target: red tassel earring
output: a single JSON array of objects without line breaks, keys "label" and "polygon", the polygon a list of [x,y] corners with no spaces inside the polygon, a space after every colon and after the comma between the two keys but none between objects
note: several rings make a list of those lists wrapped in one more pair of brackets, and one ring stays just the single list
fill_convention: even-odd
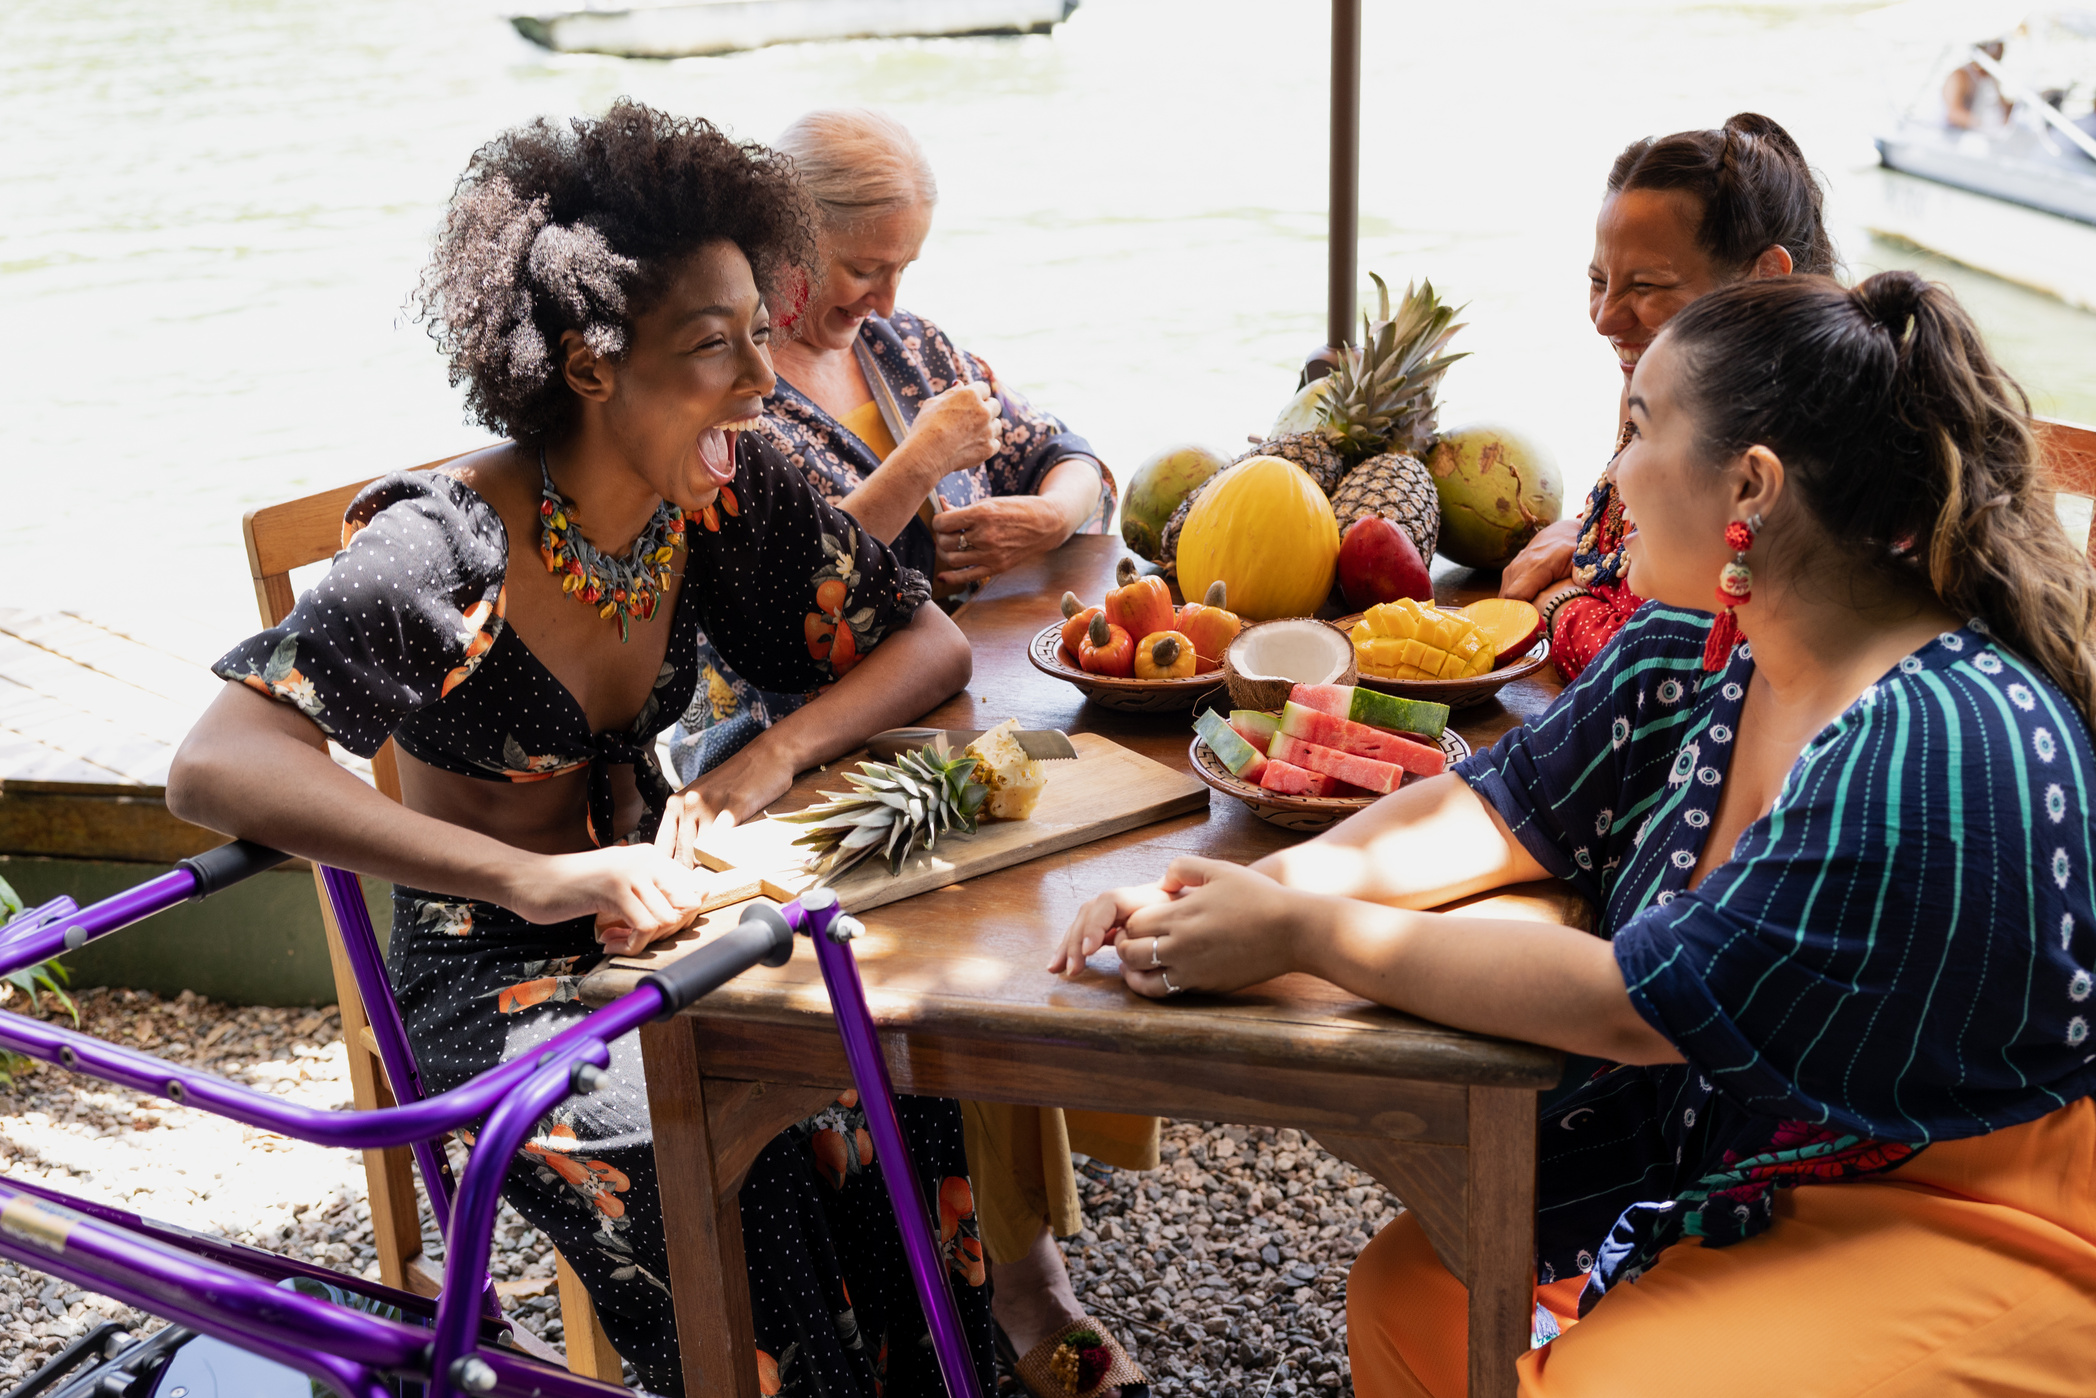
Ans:
[{"label": "red tassel earring", "polygon": [[1714,673],[1726,668],[1732,651],[1742,640],[1734,609],[1750,601],[1752,593],[1752,574],[1744,558],[1762,524],[1761,517],[1756,513],[1747,521],[1733,521],[1725,527],[1726,544],[1735,551],[1735,559],[1722,568],[1716,592],[1720,608],[1706,643],[1702,664],[1703,672]]}]

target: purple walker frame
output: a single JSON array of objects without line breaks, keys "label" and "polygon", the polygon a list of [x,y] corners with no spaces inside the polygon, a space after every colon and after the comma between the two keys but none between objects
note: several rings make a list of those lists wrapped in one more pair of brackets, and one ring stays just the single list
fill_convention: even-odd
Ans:
[{"label": "purple walker frame", "polygon": [[[777,909],[753,905],[738,925],[550,1039],[535,1057],[500,1064],[447,1093],[424,1098],[356,875],[323,866],[322,877],[398,1106],[381,1110],[334,1112],[308,1108],[52,1024],[0,1014],[0,1047],[293,1138],[339,1148],[411,1147],[447,1245],[441,1294],[435,1301],[0,1176],[0,1255],[305,1373],[345,1398],[389,1398],[388,1376],[423,1381],[429,1398],[492,1394],[502,1398],[594,1398],[627,1390],[556,1369],[496,1342],[506,1333],[487,1273],[492,1227],[507,1166],[546,1111],[568,1096],[600,1087],[610,1041],[682,1008],[755,964],[784,965],[796,933],[812,939],[883,1174],[949,1398],[983,1398],[849,942],[861,931],[826,888]],[[0,931],[0,975],[25,967],[282,863],[287,856],[241,840],[180,863],[175,870],[82,910],[67,896],[25,911]],[[289,1278],[315,1279],[428,1320],[425,1326],[407,1324],[285,1289]],[[439,1141],[445,1133],[481,1121],[476,1147],[456,1188]]]}]

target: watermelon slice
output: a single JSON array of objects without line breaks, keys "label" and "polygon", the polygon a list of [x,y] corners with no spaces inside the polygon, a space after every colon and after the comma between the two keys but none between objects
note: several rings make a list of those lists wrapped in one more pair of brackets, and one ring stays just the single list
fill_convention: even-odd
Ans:
[{"label": "watermelon slice", "polygon": [[1279,724],[1278,716],[1268,712],[1253,710],[1233,710],[1229,716],[1229,725],[1262,753],[1266,751]]},{"label": "watermelon slice", "polygon": [[1354,794],[1345,783],[1330,776],[1310,771],[1283,761],[1268,759],[1258,783],[1262,788],[1283,795],[1323,797]]},{"label": "watermelon slice", "polygon": [[1391,731],[1420,734],[1431,740],[1438,740],[1445,728],[1450,709],[1445,704],[1397,697],[1364,687],[1297,684],[1289,697],[1298,705],[1345,720]]},{"label": "watermelon slice", "polygon": [[1256,783],[1268,762],[1261,745],[1255,747],[1213,711],[1203,710],[1196,718],[1194,726],[1203,741],[1232,774]]},{"label": "watermelon slice", "polygon": [[1396,790],[1406,775],[1403,769],[1395,765],[1356,755],[1292,737],[1285,732],[1277,732],[1269,753],[1270,760],[1293,765],[1334,778],[1377,794],[1387,794]]},{"label": "watermelon slice", "polygon": [[1430,746],[1401,735],[1313,710],[1292,701],[1285,705],[1280,718],[1279,732],[1301,740],[1398,767],[1421,776],[1439,775],[1446,766],[1446,754],[1437,746]]}]

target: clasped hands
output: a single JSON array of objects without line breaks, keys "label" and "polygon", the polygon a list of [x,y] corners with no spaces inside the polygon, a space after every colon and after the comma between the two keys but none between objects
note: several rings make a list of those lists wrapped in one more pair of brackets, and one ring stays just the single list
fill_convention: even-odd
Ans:
[{"label": "clasped hands", "polygon": [[1226,993],[1299,969],[1298,948],[1327,922],[1336,900],[1288,887],[1255,870],[1226,861],[1194,856],[1176,858],[1158,883],[1117,888],[1096,895],[1082,907],[1046,970],[1075,979],[1089,957],[1110,943],[1118,948],[1123,980],[1139,994],[1154,998],[1191,990]]}]

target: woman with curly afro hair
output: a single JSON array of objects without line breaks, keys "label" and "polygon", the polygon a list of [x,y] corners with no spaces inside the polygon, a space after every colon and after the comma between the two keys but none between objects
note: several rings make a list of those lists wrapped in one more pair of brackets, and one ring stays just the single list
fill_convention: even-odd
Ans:
[{"label": "woman with curly afro hair", "polygon": [[[243,642],[214,667],[230,683],[184,742],[169,779],[168,804],[187,820],[394,882],[390,974],[426,1086],[440,1092],[543,1042],[582,1014],[576,984],[605,955],[631,953],[685,925],[708,889],[690,854],[699,825],[754,816],[802,771],[852,750],[870,733],[912,720],[968,682],[970,651],[917,572],[902,566],[751,429],[775,383],[769,352],[774,287],[799,278],[813,248],[806,206],[786,163],[713,128],[623,101],[598,120],[536,121],[478,150],[457,187],[418,301],[475,418],[510,440],[429,471],[391,475],[365,488],[346,512],[343,552],[281,625]],[[853,1106],[840,1105],[785,1132],[754,1163],[741,1194],[759,1374],[766,1390],[862,1395],[934,1392],[938,1381],[897,1234]],[[504,1196],[559,1247],[587,1284],[613,1342],[653,1392],[683,1393],[638,1044],[614,1044],[610,1087],[556,1108],[510,1170]],[[820,694],[695,784],[673,795],[656,762],[653,741],[692,701],[700,632],[765,687]],[[903,1099],[918,1170],[935,1183],[966,1176],[961,1124],[953,1102]],[[389,801],[329,760],[328,740],[369,757],[390,737],[397,743],[403,803]],[[955,1288],[988,1383],[989,1321],[981,1286]]]}]

